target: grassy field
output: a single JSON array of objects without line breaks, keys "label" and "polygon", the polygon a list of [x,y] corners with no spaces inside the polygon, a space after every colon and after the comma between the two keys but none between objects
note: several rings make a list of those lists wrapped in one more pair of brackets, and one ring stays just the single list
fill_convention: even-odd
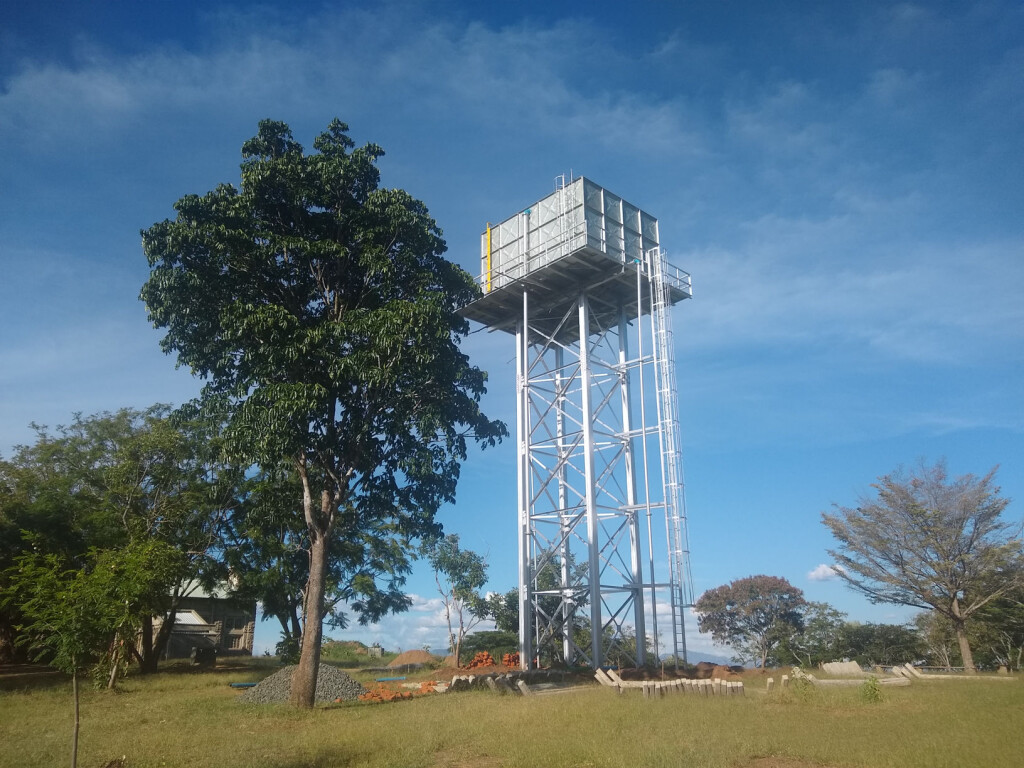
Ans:
[{"label": "grassy field", "polygon": [[[761,677],[748,677],[745,697],[702,698],[689,695],[650,700],[597,687],[567,694],[522,698],[479,692],[437,695],[386,704],[345,703],[300,713],[285,706],[255,707],[240,705],[228,682],[260,679],[277,667],[253,667],[200,672],[173,670],[148,678],[130,677],[117,694],[87,689],[83,695],[79,766],[99,768],[124,755],[127,767],[176,766],[311,768],[315,766],[449,766],[749,766],[753,768],[814,768],[818,766],[890,766],[899,768],[957,766],[1014,767],[1023,765],[1024,683],[1001,681],[938,682],[884,689],[882,702],[867,702],[859,687],[766,692]],[[70,685],[54,676],[39,680],[0,680],[0,767],[60,766],[68,764],[71,717]]]}]

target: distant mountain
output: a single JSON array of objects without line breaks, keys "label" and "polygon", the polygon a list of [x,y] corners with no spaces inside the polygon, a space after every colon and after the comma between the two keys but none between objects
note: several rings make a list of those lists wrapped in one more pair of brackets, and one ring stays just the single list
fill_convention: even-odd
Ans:
[{"label": "distant mountain", "polygon": [[727,657],[723,655],[707,653],[694,652],[688,654],[692,664],[704,661],[721,665],[730,666],[735,664],[731,657]]},{"label": "distant mountain", "polygon": [[[696,664],[702,661],[727,666],[731,666],[736,663],[730,658],[723,655],[701,651],[692,651],[687,654],[689,664]],[[671,658],[671,654],[666,654],[661,658]]]}]

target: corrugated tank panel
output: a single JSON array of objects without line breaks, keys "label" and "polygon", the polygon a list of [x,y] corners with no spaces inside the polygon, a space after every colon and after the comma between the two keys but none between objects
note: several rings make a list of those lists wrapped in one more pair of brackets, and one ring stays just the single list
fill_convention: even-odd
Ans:
[{"label": "corrugated tank panel", "polygon": [[499,289],[553,264],[585,248],[624,264],[642,258],[646,251],[658,245],[657,219],[586,178],[580,177],[510,217],[491,226],[481,237],[481,286],[485,293]]}]

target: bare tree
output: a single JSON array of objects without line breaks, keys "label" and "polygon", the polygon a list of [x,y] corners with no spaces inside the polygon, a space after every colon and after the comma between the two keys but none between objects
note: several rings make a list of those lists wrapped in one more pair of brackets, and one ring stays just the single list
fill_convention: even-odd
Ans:
[{"label": "bare tree", "polygon": [[951,621],[966,670],[975,668],[966,628],[967,620],[982,607],[1014,587],[1021,578],[1021,527],[1000,518],[1010,499],[1002,498],[994,480],[997,467],[981,478],[968,474],[951,480],[943,460],[932,466],[922,465],[911,475],[900,470],[880,478],[876,484],[877,498],[862,498],[857,507],[836,507],[834,514],[823,513],[822,519],[840,545],[829,553],[837,562],[836,572],[854,589],[866,595],[871,601],[899,604],[934,610]]}]

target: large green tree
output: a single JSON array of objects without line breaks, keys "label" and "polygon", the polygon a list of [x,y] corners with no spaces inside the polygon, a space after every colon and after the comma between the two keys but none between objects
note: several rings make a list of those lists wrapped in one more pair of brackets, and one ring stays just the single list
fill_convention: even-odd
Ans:
[{"label": "large green tree", "polygon": [[304,623],[300,661],[292,686],[292,701],[299,706],[312,707],[319,660],[330,543],[336,537],[348,542],[365,529],[383,525],[407,539],[440,533],[433,517],[440,504],[452,501],[469,437],[492,443],[504,433],[504,426],[485,417],[478,406],[486,378],[458,348],[469,326],[456,312],[478,294],[471,276],[442,257],[446,244],[424,205],[401,190],[380,188],[376,161],[384,152],[372,143],[356,149],[346,125],[336,120],[314,142],[315,153],[306,154],[285,123],[266,120],[242,147],[241,188],[225,184],[204,195],[188,195],[175,203],[176,219],[159,222],[141,234],[152,274],[140,293],[154,325],[167,331],[161,346],[205,380],[200,405],[226,415],[226,437],[235,457],[268,470],[293,470],[301,485],[299,505],[309,536],[309,577],[304,593]]},{"label": "large green tree", "polygon": [[828,550],[839,566],[837,573],[847,584],[874,602],[896,603],[935,611],[948,618],[954,630],[965,669],[975,669],[968,631],[968,621],[985,605],[1017,587],[1023,578],[1021,527],[1001,518],[1010,500],[1001,496],[995,481],[995,468],[981,478],[970,474],[950,479],[943,460],[931,466],[923,464],[913,473],[898,471],[880,478],[873,486],[878,495],[861,499],[856,507],[837,506],[834,512],[821,517],[839,544],[837,550]]},{"label": "large green tree", "polygon": [[804,611],[807,605],[802,592],[783,578],[764,575],[757,575],[736,580],[706,592],[696,602],[694,608],[698,616],[699,631],[710,633],[716,643],[730,646],[737,652],[738,660],[750,659],[763,668],[776,648],[794,633],[802,631]]}]

